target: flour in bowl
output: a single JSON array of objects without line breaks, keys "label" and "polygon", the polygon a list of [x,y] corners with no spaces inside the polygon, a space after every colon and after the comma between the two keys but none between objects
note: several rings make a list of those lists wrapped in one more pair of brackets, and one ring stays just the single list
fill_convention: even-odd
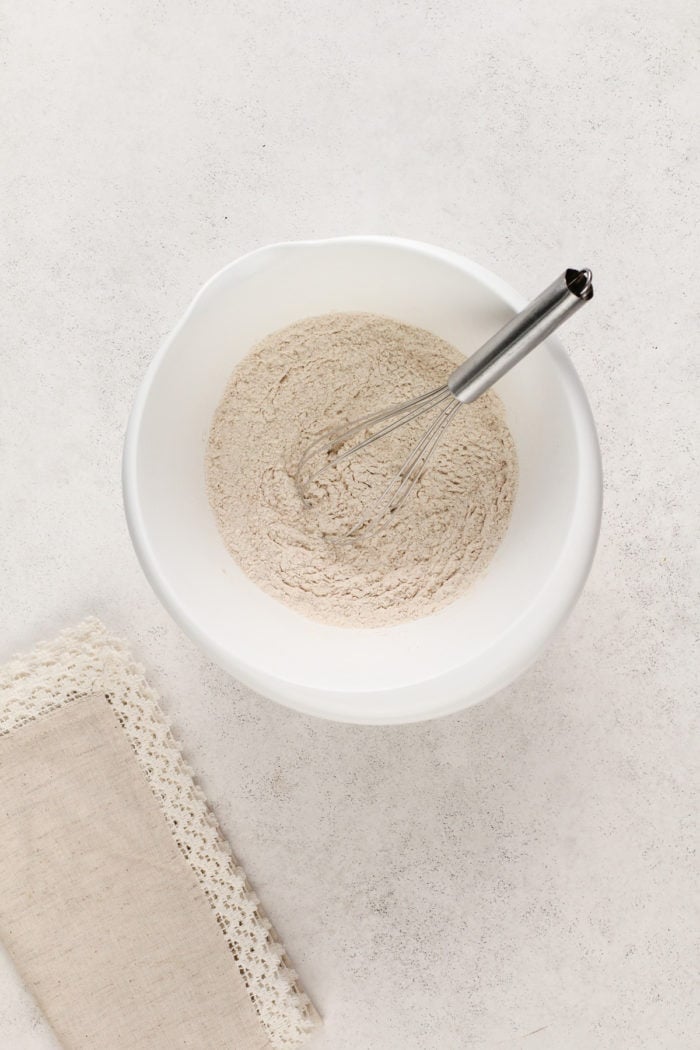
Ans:
[{"label": "flour in bowl", "polygon": [[391,477],[428,422],[420,420],[379,441],[315,483],[310,506],[301,500],[293,475],[306,446],[320,429],[402,402],[443,384],[461,357],[456,349],[430,332],[380,316],[363,313],[336,313],[309,318],[265,337],[236,367],[214,417],[206,451],[209,499],[227,549],[246,574],[266,592],[306,616],[325,623],[348,627],[380,627],[416,619],[442,608],[463,593],[488,564],[506,531],[517,485],[517,458],[499,397],[491,390],[456,414],[426,472],[398,514],[378,530],[351,544],[335,545],[322,536],[352,523],[366,498]]}]

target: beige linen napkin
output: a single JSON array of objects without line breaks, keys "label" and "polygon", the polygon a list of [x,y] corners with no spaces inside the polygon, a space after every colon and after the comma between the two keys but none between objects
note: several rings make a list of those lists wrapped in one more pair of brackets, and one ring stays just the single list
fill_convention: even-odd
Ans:
[{"label": "beige linen napkin", "polygon": [[0,668],[0,934],[65,1049],[90,1048],[97,1050],[280,1050],[300,1045],[318,1019],[234,858],[163,717],[155,695],[121,643],[109,637],[100,622],[92,620]]}]

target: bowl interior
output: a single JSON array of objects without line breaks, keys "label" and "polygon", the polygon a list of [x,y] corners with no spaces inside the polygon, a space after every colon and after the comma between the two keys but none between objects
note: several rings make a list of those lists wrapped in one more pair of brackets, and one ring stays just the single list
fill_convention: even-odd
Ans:
[{"label": "bowl interior", "polygon": [[204,288],[151,367],[132,417],[125,465],[128,518],[140,558],[159,595],[184,628],[230,671],[273,697],[333,717],[370,721],[425,717],[441,706],[440,679],[459,673],[464,704],[479,698],[503,676],[503,669],[536,643],[522,628],[556,569],[568,541],[580,494],[581,434],[576,383],[564,354],[550,339],[498,384],[519,456],[519,486],[509,529],[486,573],[465,595],[440,612],[405,625],[372,630],[335,628],[314,623],[267,596],[243,574],[222,545],[206,496],[204,462],[210,421],[234,366],[265,334],[307,316],[332,311],[369,310],[432,330],[468,356],[522,304],[505,295],[497,280],[458,257],[396,242],[350,239],[276,246],[251,254],[220,273]]}]

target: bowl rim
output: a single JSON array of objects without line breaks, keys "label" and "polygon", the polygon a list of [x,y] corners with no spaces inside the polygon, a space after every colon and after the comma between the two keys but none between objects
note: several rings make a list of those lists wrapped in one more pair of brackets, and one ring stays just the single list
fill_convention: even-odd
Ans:
[{"label": "bowl rim", "polygon": [[[348,244],[396,247],[454,265],[495,293],[512,309],[520,310],[528,301],[505,281],[486,268],[457,252],[411,239],[380,235],[348,235],[328,238],[278,242],[260,247],[235,259],[214,273],[199,289],[150,362],[139,387],[127,422],[122,461],[122,489],[125,514],[131,540],[144,574],[164,608],[196,645],[237,680],[287,707],[322,719],[361,724],[396,724],[435,719],[479,703],[512,683],[534,662],[569,615],[581,594],[592,564],[600,532],[603,488],[602,464],[596,428],[583,385],[569,357],[555,339],[549,343],[550,354],[574,406],[579,462],[579,477],[576,506],[561,554],[530,604],[510,626],[507,635],[529,626],[522,636],[515,655],[480,687],[470,693],[464,681],[465,666],[428,681],[448,685],[441,703],[400,711],[382,711],[373,716],[355,710],[357,696],[388,694],[395,698],[412,693],[414,686],[365,692],[307,688],[272,675],[223,648],[193,619],[170,586],[149,539],[136,483],[139,442],[144,413],[156,376],[177,337],[210,289],[229,271],[262,256],[293,249]],[[332,693],[335,699],[346,696],[345,704],[330,711],[322,699]],[[585,502],[587,514],[578,509]],[[533,606],[540,606],[534,619]]]}]

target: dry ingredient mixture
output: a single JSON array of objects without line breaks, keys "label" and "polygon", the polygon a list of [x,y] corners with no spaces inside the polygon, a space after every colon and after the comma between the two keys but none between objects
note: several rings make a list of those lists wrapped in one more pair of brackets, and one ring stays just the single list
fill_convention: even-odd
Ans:
[{"label": "dry ingredient mixture", "polygon": [[329,624],[353,627],[394,625],[430,614],[457,598],[485,568],[506,531],[517,483],[517,458],[500,399],[491,391],[456,414],[425,475],[393,521],[352,544],[335,545],[323,538],[323,532],[349,526],[380,487],[388,481],[432,417],[428,415],[380,441],[314,483],[308,502],[302,501],[293,476],[304,449],[319,430],[414,397],[440,385],[462,357],[455,348],[429,332],[380,316],[362,313],[338,313],[309,318],[265,337],[236,368],[214,417],[207,448],[208,495],[227,549],[248,576],[269,594],[307,616]]}]

